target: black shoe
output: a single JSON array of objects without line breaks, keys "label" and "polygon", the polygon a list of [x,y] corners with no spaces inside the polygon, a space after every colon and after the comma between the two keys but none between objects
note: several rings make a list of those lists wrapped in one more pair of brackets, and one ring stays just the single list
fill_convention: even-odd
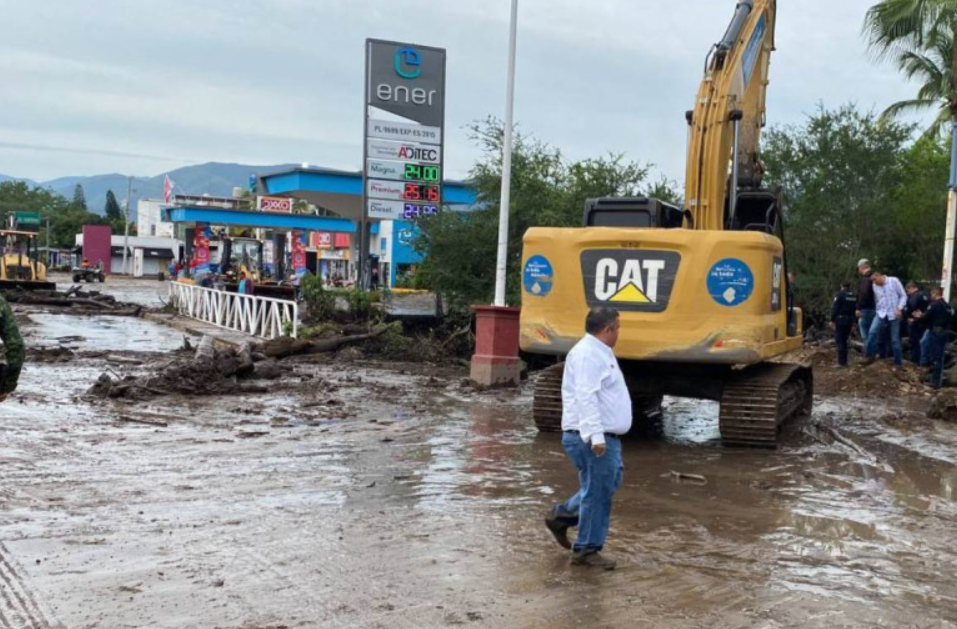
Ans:
[{"label": "black shoe", "polygon": [[557,516],[554,508],[545,519],[545,524],[556,540],[563,548],[570,549],[572,546],[568,538],[567,532],[569,527],[567,523],[563,522],[561,518]]},{"label": "black shoe", "polygon": [[570,563],[574,566],[581,566],[599,568],[605,570],[613,570],[617,567],[617,562],[600,554],[597,550],[593,552],[573,553]]}]

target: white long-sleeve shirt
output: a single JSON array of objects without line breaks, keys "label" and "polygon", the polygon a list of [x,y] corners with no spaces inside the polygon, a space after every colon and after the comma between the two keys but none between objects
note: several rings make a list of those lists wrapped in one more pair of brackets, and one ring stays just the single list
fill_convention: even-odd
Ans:
[{"label": "white long-sleeve shirt", "polygon": [[604,433],[622,435],[630,430],[632,422],[632,404],[626,384],[612,349],[594,336],[588,334],[572,348],[566,359],[562,385],[563,414],[562,430],[578,430],[584,443],[601,444],[605,442]]},{"label": "white long-sleeve shirt", "polygon": [[873,287],[875,298],[877,316],[883,319],[893,319],[896,315],[896,311],[903,310],[907,302],[907,295],[900,281],[894,277],[886,276],[883,287],[874,283]]}]

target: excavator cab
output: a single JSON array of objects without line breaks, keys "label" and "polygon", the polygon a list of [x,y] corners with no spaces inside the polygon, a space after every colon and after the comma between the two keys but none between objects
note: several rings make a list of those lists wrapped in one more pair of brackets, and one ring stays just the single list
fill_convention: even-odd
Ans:
[{"label": "excavator cab", "polygon": [[659,228],[679,228],[684,225],[686,214],[680,208],[652,198],[605,197],[607,198],[588,199],[585,204],[583,222],[583,227]]}]

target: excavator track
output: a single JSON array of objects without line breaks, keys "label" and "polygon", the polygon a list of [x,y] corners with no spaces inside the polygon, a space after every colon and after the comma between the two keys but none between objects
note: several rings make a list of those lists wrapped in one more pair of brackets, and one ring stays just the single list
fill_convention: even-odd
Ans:
[{"label": "excavator track", "polygon": [[561,390],[564,367],[564,362],[547,368],[540,373],[536,382],[533,397],[533,418],[537,428],[542,432],[560,432],[562,420],[562,399]]},{"label": "excavator track", "polygon": [[736,373],[730,381],[726,383],[720,403],[719,421],[722,444],[729,445],[774,448],[778,446],[783,427],[793,420],[810,414],[813,398],[813,378],[811,368],[805,365],[776,363],[766,363]]},{"label": "excavator track", "polygon": [[[538,376],[533,395],[533,419],[540,432],[561,432],[563,406],[561,388],[564,369],[564,362],[544,369]],[[651,437],[658,436],[661,430],[662,414],[661,408],[663,395],[633,395],[633,427],[631,433],[640,437]]]}]

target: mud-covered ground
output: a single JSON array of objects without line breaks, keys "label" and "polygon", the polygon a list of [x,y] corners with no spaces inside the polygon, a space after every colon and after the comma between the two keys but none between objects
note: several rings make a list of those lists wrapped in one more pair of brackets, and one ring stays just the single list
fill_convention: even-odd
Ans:
[{"label": "mud-covered ground", "polygon": [[[611,574],[573,568],[541,524],[546,507],[575,489],[575,478],[554,434],[538,436],[530,424],[530,390],[480,394],[463,385],[464,370],[357,360],[353,353],[283,361],[288,373],[265,394],[200,398],[162,397],[136,404],[83,398],[100,373],[141,374],[169,361],[183,335],[150,321],[33,313],[24,322],[33,350],[18,393],[0,408],[0,628],[188,628],[209,629],[485,627],[519,628],[957,627],[957,426],[923,419],[894,390],[861,397],[819,397],[814,418],[836,425],[859,449],[803,435],[777,452],[728,449],[716,445],[716,405],[667,399],[666,438],[658,442],[626,442],[624,484],[617,495],[608,552],[621,562]],[[102,287],[151,301],[161,283],[116,281]],[[705,476],[706,485],[681,479],[671,472]]]}]

